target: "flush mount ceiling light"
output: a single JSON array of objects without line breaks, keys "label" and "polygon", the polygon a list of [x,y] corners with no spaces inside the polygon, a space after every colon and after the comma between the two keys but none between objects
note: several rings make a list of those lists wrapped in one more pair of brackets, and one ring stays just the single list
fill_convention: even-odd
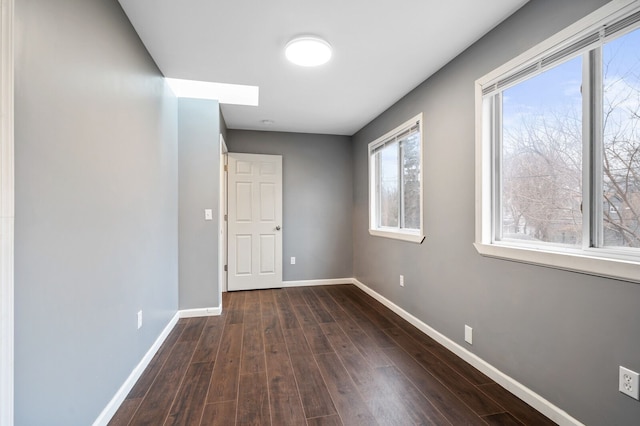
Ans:
[{"label": "flush mount ceiling light", "polygon": [[323,39],[313,36],[302,36],[292,40],[285,46],[285,53],[288,60],[295,64],[308,67],[318,66],[327,63],[332,55],[332,49],[330,44]]}]

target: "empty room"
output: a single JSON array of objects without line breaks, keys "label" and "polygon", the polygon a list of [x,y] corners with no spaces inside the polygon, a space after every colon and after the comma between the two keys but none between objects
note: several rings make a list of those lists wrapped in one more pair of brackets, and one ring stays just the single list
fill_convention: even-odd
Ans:
[{"label": "empty room", "polygon": [[639,425],[640,413],[640,0],[345,1],[97,0],[0,0],[0,426],[173,425]]}]

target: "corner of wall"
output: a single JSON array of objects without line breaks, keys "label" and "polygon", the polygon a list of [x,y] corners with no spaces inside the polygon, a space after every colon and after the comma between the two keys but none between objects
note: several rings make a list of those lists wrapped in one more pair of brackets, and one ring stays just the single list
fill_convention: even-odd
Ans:
[{"label": "corner of wall", "polygon": [[[219,305],[218,252],[218,225],[220,174],[219,154],[221,127],[221,115],[218,101],[180,98],[178,102],[179,178],[179,309],[199,309]],[[213,212],[213,220],[205,220],[205,209]]]}]

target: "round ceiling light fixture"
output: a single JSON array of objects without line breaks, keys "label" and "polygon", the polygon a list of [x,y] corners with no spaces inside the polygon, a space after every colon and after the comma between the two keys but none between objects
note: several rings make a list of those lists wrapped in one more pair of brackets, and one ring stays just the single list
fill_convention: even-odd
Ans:
[{"label": "round ceiling light fixture", "polygon": [[285,54],[288,60],[297,65],[308,67],[312,67],[322,65],[329,61],[332,55],[332,49],[330,44],[321,38],[313,36],[301,36],[290,41],[285,48]]}]

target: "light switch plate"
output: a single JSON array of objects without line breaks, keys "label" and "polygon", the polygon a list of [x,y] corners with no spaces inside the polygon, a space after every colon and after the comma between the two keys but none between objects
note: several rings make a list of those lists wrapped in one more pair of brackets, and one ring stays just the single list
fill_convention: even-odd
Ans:
[{"label": "light switch plate", "polygon": [[205,220],[209,221],[213,220],[213,218],[212,209],[205,209]]}]

